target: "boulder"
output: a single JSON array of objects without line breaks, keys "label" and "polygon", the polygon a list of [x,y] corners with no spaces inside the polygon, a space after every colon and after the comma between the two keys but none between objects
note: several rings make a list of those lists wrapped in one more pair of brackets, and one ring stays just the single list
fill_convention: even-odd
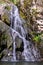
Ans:
[{"label": "boulder", "polygon": [[18,51],[23,52],[24,48],[23,40],[17,36],[15,39],[16,47],[16,51]]},{"label": "boulder", "polygon": [[16,50],[16,58],[19,60],[23,60],[22,52],[24,51],[24,47],[23,40],[17,36],[15,39],[16,47],[15,52]]},{"label": "boulder", "polygon": [[[12,38],[10,33],[10,29],[9,26],[5,24],[5,23],[0,20],[0,30],[1,32],[0,32],[0,52],[1,52],[0,54],[2,55],[0,56],[0,60],[3,54],[4,54],[4,57],[5,55],[8,54],[8,51],[11,51],[12,52],[12,42],[14,42],[12,41]],[[7,53],[6,53],[6,50],[7,50]],[[5,52],[6,54],[4,54]],[[8,50],[7,49],[8,49]],[[2,53],[3,52],[3,53]]]}]

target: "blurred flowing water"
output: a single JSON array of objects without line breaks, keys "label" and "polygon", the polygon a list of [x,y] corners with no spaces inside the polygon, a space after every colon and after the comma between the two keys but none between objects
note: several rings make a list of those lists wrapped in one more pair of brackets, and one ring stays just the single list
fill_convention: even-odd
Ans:
[{"label": "blurred flowing water", "polygon": [[24,48],[23,52],[22,53],[22,57],[23,57],[25,58],[21,60],[30,61],[38,61],[40,57],[40,55],[37,48],[34,47],[34,46],[30,41],[26,40],[26,36],[27,32],[26,28],[23,26],[23,24],[25,21],[20,18],[19,13],[17,6],[13,5],[12,7],[12,11],[11,9],[10,14],[11,26],[12,30],[11,28],[11,33],[13,40],[13,59],[11,61],[18,61],[20,59],[17,60],[16,55],[15,47],[16,49],[15,39],[17,36],[21,39],[23,40]]}]

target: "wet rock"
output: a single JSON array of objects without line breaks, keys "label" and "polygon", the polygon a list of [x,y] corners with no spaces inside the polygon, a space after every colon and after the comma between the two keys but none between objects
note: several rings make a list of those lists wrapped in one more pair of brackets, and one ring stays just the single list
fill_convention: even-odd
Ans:
[{"label": "wet rock", "polygon": [[21,54],[22,56],[21,52],[17,52],[16,55],[17,60],[21,60]]},{"label": "wet rock", "polygon": [[23,52],[24,48],[23,40],[18,37],[17,36],[15,40],[16,46],[16,53],[18,51]]},{"label": "wet rock", "polygon": [[24,52],[24,47],[23,40],[17,36],[15,40],[16,44],[16,50],[15,48],[16,54],[17,61],[18,60],[22,60],[23,59],[22,54],[23,50]]},{"label": "wet rock", "polygon": [[26,38],[26,40],[31,40],[32,38],[31,34],[27,33]]},{"label": "wet rock", "polygon": [[19,35],[22,35],[21,30],[21,28],[19,27],[17,27],[17,31],[21,34]]}]

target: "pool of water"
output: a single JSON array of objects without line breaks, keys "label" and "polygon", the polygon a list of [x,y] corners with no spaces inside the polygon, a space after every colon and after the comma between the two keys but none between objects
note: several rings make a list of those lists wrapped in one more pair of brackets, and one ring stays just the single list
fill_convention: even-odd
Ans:
[{"label": "pool of water", "polygon": [[0,62],[0,65],[43,65],[43,62]]}]

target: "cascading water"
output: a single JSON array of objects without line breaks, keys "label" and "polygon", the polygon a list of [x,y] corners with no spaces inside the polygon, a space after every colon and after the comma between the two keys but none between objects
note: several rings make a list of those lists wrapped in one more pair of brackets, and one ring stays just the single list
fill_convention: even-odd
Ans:
[{"label": "cascading water", "polygon": [[13,61],[14,61],[18,60],[16,58],[16,51],[15,50],[16,46],[15,39],[18,35],[20,39],[21,38],[23,41],[24,47],[24,51],[22,52],[22,56],[24,56],[24,60],[27,61],[38,61],[38,60],[40,56],[40,55],[37,48],[35,48],[33,44],[29,41],[25,39],[26,37],[27,32],[25,28],[24,28],[22,24],[23,24],[23,19],[22,21],[19,15],[18,9],[14,4],[12,7],[12,11],[9,13],[11,13],[10,17],[11,23],[11,29],[12,27],[11,32],[13,40]]}]

